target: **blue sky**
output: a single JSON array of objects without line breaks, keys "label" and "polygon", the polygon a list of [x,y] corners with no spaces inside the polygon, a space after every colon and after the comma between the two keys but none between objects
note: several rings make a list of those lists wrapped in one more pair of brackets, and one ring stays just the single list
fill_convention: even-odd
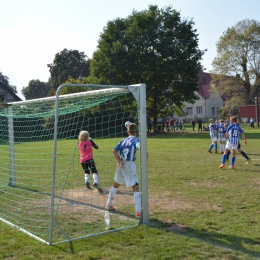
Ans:
[{"label": "blue sky", "polygon": [[91,58],[96,48],[99,37],[107,23],[119,17],[124,18],[131,14],[133,10],[141,11],[147,9],[150,4],[156,4],[161,8],[170,5],[179,12],[183,18],[193,19],[196,28],[199,35],[199,45],[200,49],[208,49],[203,58],[202,63],[207,72],[212,69],[211,65],[212,61],[216,55],[216,44],[220,37],[228,27],[232,27],[239,21],[246,19],[259,20],[260,0],[159,0],[155,1],[137,0],[30,0],[0,0],[0,70],[4,75],[9,77],[10,84],[17,86],[18,92],[18,96],[24,99],[21,93],[21,89],[28,84],[30,80],[35,79],[42,81],[47,82],[50,75],[47,65],[53,62],[55,54],[61,51],[65,48],[70,49],[74,49],[84,53]]}]

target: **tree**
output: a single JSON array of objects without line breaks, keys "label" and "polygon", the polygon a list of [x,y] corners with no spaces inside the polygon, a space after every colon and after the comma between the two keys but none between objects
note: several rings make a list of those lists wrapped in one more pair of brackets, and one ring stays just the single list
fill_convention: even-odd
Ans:
[{"label": "tree", "polygon": [[28,85],[27,87],[23,87],[21,92],[25,98],[27,100],[41,98],[46,97],[51,89],[51,85],[50,84],[45,82],[41,82],[40,80],[31,80]]},{"label": "tree", "polygon": [[100,37],[97,50],[94,52],[90,70],[93,75],[102,80],[103,84],[113,84],[128,85],[138,83],[146,83],[147,87],[147,111],[150,117],[154,117],[154,123],[156,123],[158,115],[173,113],[174,106],[181,107],[183,101],[194,102],[197,98],[194,93],[197,89],[197,73],[203,69],[200,61],[205,51],[198,50],[198,36],[193,28],[194,23],[185,19],[181,19],[180,14],[169,6],[160,10],[156,5],[150,5],[148,9],[140,12],[133,11],[131,15],[124,19],[117,18],[113,21],[109,21]]},{"label": "tree", "polygon": [[56,54],[53,63],[46,65],[50,68],[49,69],[51,75],[49,79],[51,83],[52,87],[52,89],[51,93],[55,93],[58,87],[68,80],[69,77],[76,79],[80,77],[86,76],[90,76],[89,75],[90,60],[85,59],[87,58],[87,57],[84,52],[80,52],[77,50],[69,50],[65,49],[59,53]]},{"label": "tree", "polygon": [[220,38],[216,45],[217,47],[217,54],[212,63],[213,68],[211,76],[212,76],[212,83],[216,85],[220,94],[228,99],[226,106],[226,111],[229,107],[234,108],[246,104],[250,104],[253,96],[258,96],[260,88],[260,23],[254,20],[250,20],[246,19],[237,23],[235,26],[227,29]]},{"label": "tree", "polygon": [[10,85],[9,82],[9,78],[7,76],[3,75],[1,71],[0,72],[0,82],[2,82],[6,87],[10,88],[13,93],[17,94],[18,90],[17,92],[17,87],[13,85]]}]

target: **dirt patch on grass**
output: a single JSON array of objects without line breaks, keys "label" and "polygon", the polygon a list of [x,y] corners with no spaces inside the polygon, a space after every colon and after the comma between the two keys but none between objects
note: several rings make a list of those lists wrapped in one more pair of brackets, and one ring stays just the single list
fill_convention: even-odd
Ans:
[{"label": "dirt patch on grass", "polygon": [[184,199],[179,195],[177,195],[173,197],[171,192],[168,191],[163,193],[157,194],[159,193],[150,192],[149,197],[149,208],[150,214],[152,214],[160,211],[163,212],[167,211],[172,212],[173,210],[190,209],[199,210],[197,211],[204,210],[217,210],[218,212],[222,208],[218,205],[210,205],[210,204],[206,202],[202,202],[198,203],[195,205],[188,201]]}]

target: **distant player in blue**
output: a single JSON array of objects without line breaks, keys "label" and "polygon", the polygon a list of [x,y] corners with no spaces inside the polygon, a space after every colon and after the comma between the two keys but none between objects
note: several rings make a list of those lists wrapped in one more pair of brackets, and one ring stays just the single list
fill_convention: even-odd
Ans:
[{"label": "distant player in blue", "polygon": [[232,169],[234,169],[235,157],[235,153],[238,148],[239,142],[239,133],[243,134],[242,135],[242,139],[244,140],[244,144],[246,144],[246,138],[244,132],[237,123],[238,121],[238,117],[236,116],[232,116],[230,119],[230,124],[227,129],[226,136],[227,139],[228,137],[228,143],[227,141],[225,152],[222,157],[222,164],[218,167],[220,168],[224,168],[225,166],[225,162],[227,158],[227,155],[232,148],[232,156],[231,163],[229,168]]},{"label": "distant player in blue", "polygon": [[217,142],[216,129],[216,125],[214,124],[214,120],[212,117],[210,120],[209,131],[210,131],[210,135],[212,142],[209,148],[208,152],[211,153],[212,153],[211,149],[212,149],[214,145],[215,148],[215,153],[219,153],[217,151],[218,146],[217,148]]},{"label": "distant player in blue", "polygon": [[141,198],[139,188],[138,179],[135,162],[136,158],[136,152],[140,145],[139,140],[135,137],[138,133],[137,126],[133,123],[128,124],[130,125],[126,125],[127,129],[128,137],[120,141],[115,147],[113,151],[114,156],[117,161],[117,166],[113,184],[109,192],[107,204],[105,209],[110,211],[114,211],[115,209],[112,204],[116,193],[120,185],[125,183],[126,187],[131,187],[134,193],[135,213],[136,217],[141,217]]},{"label": "distant player in blue", "polygon": [[218,136],[218,140],[220,144],[220,153],[223,154],[224,154],[226,141],[226,137],[225,136],[226,130],[224,126],[224,121],[225,120],[221,119],[218,124],[217,127]]}]

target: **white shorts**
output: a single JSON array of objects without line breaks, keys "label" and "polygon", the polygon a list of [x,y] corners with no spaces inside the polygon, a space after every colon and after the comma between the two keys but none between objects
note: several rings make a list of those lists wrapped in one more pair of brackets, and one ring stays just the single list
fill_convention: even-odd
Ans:
[{"label": "white shorts", "polygon": [[217,138],[215,137],[213,137],[211,138],[212,142],[213,143],[217,141]]},{"label": "white shorts", "polygon": [[125,183],[126,187],[131,187],[138,183],[138,178],[136,170],[136,165],[134,161],[123,161],[123,165],[121,168],[117,167],[116,170],[114,181],[120,185]]},{"label": "white shorts", "polygon": [[222,142],[226,142],[226,138],[224,137],[222,138],[218,138],[218,141]]},{"label": "white shorts", "polygon": [[238,144],[233,144],[228,142],[226,145],[226,148],[229,150],[233,149],[231,150],[237,150]]}]

